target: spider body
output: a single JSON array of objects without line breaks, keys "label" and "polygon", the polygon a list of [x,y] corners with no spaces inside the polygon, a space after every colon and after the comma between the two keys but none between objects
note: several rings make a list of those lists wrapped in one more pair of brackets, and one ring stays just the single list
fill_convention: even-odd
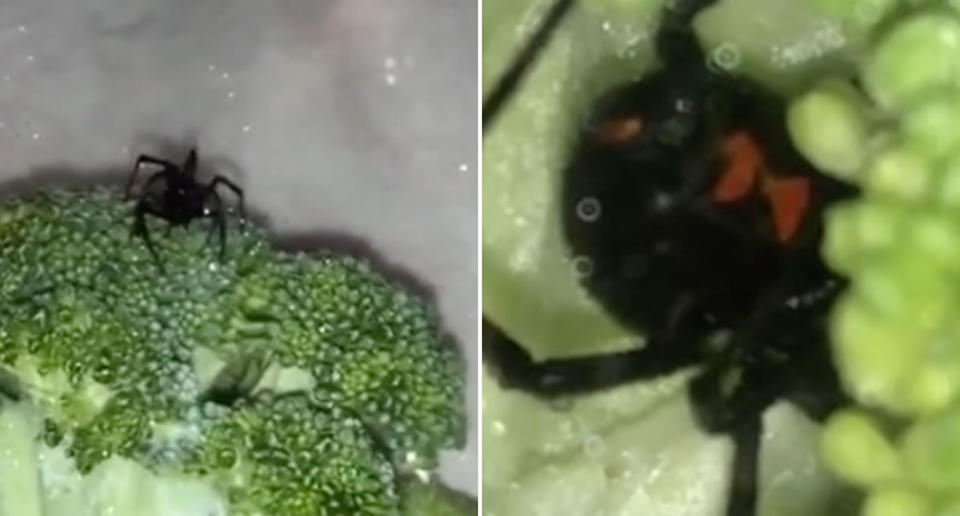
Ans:
[{"label": "spider body", "polygon": [[786,130],[784,100],[755,83],[710,65],[691,28],[692,17],[716,0],[680,1],[665,10],[655,42],[662,67],[637,82],[621,85],[601,97],[586,118],[563,174],[562,215],[564,233],[586,289],[615,319],[645,336],[643,348],[613,354],[534,362],[524,350],[490,325],[484,353],[500,368],[504,383],[549,397],[589,391],[665,375],[690,366],[700,366],[687,391],[702,429],[732,436],[736,449],[726,515],[741,516],[755,514],[757,461],[763,411],[779,399],[791,400],[812,417],[820,420],[845,400],[830,358],[826,329],[828,311],[846,283],[824,265],[820,252],[825,207],[856,194],[855,188],[821,174],[793,148]]},{"label": "spider body", "polygon": [[227,209],[217,190],[222,185],[231,190],[238,198],[240,215],[245,218],[243,190],[224,176],[217,175],[208,183],[198,182],[197,175],[198,158],[196,149],[192,149],[181,166],[162,159],[143,154],[137,158],[126,185],[125,198],[131,198],[138,173],[146,164],[161,169],[149,176],[140,189],[134,210],[134,224],[131,234],[141,237],[159,268],[163,271],[163,265],[155,249],[146,224],[147,214],[168,221],[168,234],[175,226],[187,227],[193,220],[201,218],[212,218],[214,222],[211,228],[210,238],[216,230],[219,238],[219,253],[221,260],[225,254]]}]

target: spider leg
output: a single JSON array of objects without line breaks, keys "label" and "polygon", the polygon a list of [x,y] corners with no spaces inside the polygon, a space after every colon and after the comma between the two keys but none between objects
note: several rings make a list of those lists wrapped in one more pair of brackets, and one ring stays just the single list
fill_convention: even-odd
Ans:
[{"label": "spider leg", "polygon": [[[815,421],[822,421],[838,408],[851,402],[850,398],[845,394],[830,351],[827,309],[843,289],[842,282],[830,287],[825,298],[812,304],[795,308],[781,308],[768,313],[761,328],[751,340],[758,347],[751,352],[762,361],[763,374],[771,378],[764,378],[759,381],[777,390],[776,396],[784,398],[799,408]],[[769,359],[776,353],[783,354],[778,363]],[[781,299],[787,297],[780,292]]]},{"label": "spider leg", "polygon": [[215,190],[217,186],[221,184],[227,187],[235,194],[238,199],[239,212],[242,220],[246,220],[246,215],[244,195],[243,189],[227,178],[221,175],[216,175],[208,187],[212,190]]},{"label": "spider leg", "polygon": [[[147,214],[153,215],[167,220],[166,214],[150,205],[145,198],[141,197],[136,206],[134,213],[134,224],[132,228],[131,236],[139,236],[144,239],[145,244],[161,272],[165,272],[165,269],[156,251],[150,238],[145,218]],[[165,180],[173,171],[173,169],[166,168],[148,177],[143,189],[148,190],[155,183],[161,180]],[[168,231],[172,228],[172,224],[168,227]]]},{"label": "spider leg", "polygon": [[727,433],[738,427],[741,421],[754,417],[758,417],[780,397],[789,391],[792,374],[786,367],[763,367],[765,365],[728,363],[721,365],[712,365],[692,379],[689,385],[688,394],[700,426],[709,433]]},{"label": "spider leg", "polygon": [[209,198],[213,200],[215,206],[212,211],[208,216],[214,219],[207,236],[207,244],[210,244],[215,231],[218,233],[219,241],[219,260],[223,261],[225,254],[226,230],[226,214],[222,200],[213,188],[210,188],[207,194]]},{"label": "spider leg", "polygon": [[734,459],[732,463],[731,480],[726,512],[726,516],[750,516],[756,514],[758,465],[760,438],[763,424],[759,415],[742,422],[733,432],[732,436],[734,443]]},{"label": "spider leg", "polygon": [[700,358],[697,352],[685,346],[672,346],[650,343],[646,347],[636,350],[593,356],[550,360],[537,362],[519,345],[490,323],[484,320],[483,331],[484,346],[482,355],[499,371],[502,383],[509,388],[515,388],[546,397],[555,397],[572,394],[595,392],[641,379],[665,376],[681,368],[698,363]]},{"label": "spider leg", "polygon": [[815,339],[817,328],[804,327],[796,328],[782,318],[786,313],[775,300],[784,299],[779,287],[774,287],[758,301],[751,316],[737,328],[731,342],[727,342],[722,353],[690,382],[688,393],[701,427],[712,433],[726,433],[737,427],[740,422],[759,415],[779,398],[789,392],[800,373],[796,364],[808,357],[812,346],[820,345],[822,339]]},{"label": "spider leg", "polygon": [[678,20],[690,23],[695,16],[703,10],[710,7],[720,0],[675,0],[672,2],[668,3],[666,8],[668,13],[678,18]]},{"label": "spider leg", "polygon": [[166,273],[165,268],[159,256],[154,247],[146,224],[145,215],[150,214],[158,216],[163,216],[158,211],[151,208],[145,201],[142,200],[137,203],[134,214],[134,223],[131,236],[138,236],[142,238],[149,252],[153,258],[161,273]]},{"label": "spider leg", "polygon": [[198,159],[197,151],[196,148],[192,148],[185,159],[184,164],[182,170],[184,174],[190,178],[194,178],[196,174]]},{"label": "spider leg", "polygon": [[226,233],[226,214],[221,202],[220,210],[218,208],[216,222],[218,230],[219,246],[219,258],[222,263],[225,257]]},{"label": "spider leg", "polygon": [[147,164],[163,167],[165,171],[177,170],[177,166],[168,161],[157,158],[147,155],[140,155],[137,159],[126,183],[124,199],[126,200],[130,199],[130,195],[137,175],[142,165]]},{"label": "spider leg", "polygon": [[698,66],[704,63],[704,54],[694,30],[692,22],[696,15],[719,0],[679,0],[668,4],[663,11],[660,24],[655,37],[655,49],[661,61],[667,64],[688,64]]},{"label": "spider leg", "polygon": [[800,409],[814,421],[822,422],[837,409],[852,403],[851,399],[842,388],[838,373],[830,358],[826,343],[822,341],[815,344],[820,347],[820,352],[803,363],[798,365],[799,370],[794,376],[795,380],[791,385],[789,390],[784,397]]},{"label": "spider leg", "polygon": [[540,53],[548,46],[552,35],[574,5],[574,0],[557,0],[550,8],[539,27],[499,79],[491,93],[483,102],[482,111],[482,131],[486,131],[517,89],[525,75],[533,66]]}]

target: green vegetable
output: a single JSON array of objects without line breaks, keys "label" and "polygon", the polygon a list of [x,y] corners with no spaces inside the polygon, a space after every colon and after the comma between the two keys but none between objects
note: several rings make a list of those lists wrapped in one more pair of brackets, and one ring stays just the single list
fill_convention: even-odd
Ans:
[{"label": "green vegetable", "polygon": [[832,18],[843,21],[851,29],[859,32],[866,31],[872,28],[897,7],[901,0],[811,0],[815,5]]},{"label": "green vegetable", "polygon": [[884,108],[898,111],[906,108],[913,102],[917,102],[937,88],[954,85],[960,75],[960,25],[953,12],[942,11],[922,11],[896,24],[894,28],[884,33],[881,40],[865,63],[862,75],[865,87],[878,104]]},{"label": "green vegetable", "polygon": [[862,512],[863,516],[925,516],[929,514],[930,508],[930,503],[922,494],[911,490],[893,488],[880,490],[870,496],[866,501]]},{"label": "green vegetable", "polygon": [[953,91],[940,92],[922,100],[919,104],[904,115],[903,124],[904,136],[908,143],[915,146],[924,154],[934,159],[941,159],[950,155],[952,151],[960,146],[960,134],[955,130],[957,121],[960,117],[960,95]]},{"label": "green vegetable", "polygon": [[899,459],[892,445],[882,433],[875,421],[868,415],[852,411],[847,411],[832,415],[823,428],[821,439],[822,454],[832,467],[846,481],[866,486],[877,485],[897,479],[900,473]]},{"label": "green vegetable", "polygon": [[914,481],[922,487],[930,490],[945,491],[960,489],[960,433],[960,413],[953,411],[940,414],[922,419],[908,429],[903,437],[902,450],[904,462]]},{"label": "green vegetable", "polygon": [[833,80],[821,85],[795,101],[790,108],[788,114],[788,128],[797,148],[811,157],[818,168],[831,171],[840,176],[848,176],[858,171],[863,164],[867,133],[867,125],[866,116],[857,105],[857,94],[848,84]]},{"label": "green vegetable", "polygon": [[918,202],[926,198],[932,189],[932,170],[926,156],[906,146],[900,145],[885,148],[875,156],[865,174],[864,187],[869,191],[879,196],[914,202]]},{"label": "green vegetable", "polygon": [[[732,448],[729,438],[704,434],[695,423],[684,388],[690,374],[678,373],[661,382],[641,382],[608,391],[546,404],[522,392],[502,390],[490,374],[483,375],[483,477],[484,511],[503,516],[592,516],[596,514],[670,516],[715,516],[726,501]],[[794,408],[780,403],[764,416],[765,436],[761,453],[758,514],[770,516],[849,515],[852,502],[848,494],[814,458],[816,451],[816,425]]]},{"label": "green vegetable", "polygon": [[[864,156],[860,171],[827,169],[863,185],[863,196],[834,209],[828,216],[825,253],[829,263],[850,277],[850,287],[832,314],[833,351],[845,388],[857,402],[890,423],[884,429],[858,408],[839,413],[823,430],[821,448],[825,461],[838,476],[863,488],[868,494],[861,513],[868,516],[957,514],[960,491],[960,303],[960,201],[960,52],[960,19],[954,3],[933,0],[903,6],[900,16],[877,24],[859,76],[870,97],[866,110],[878,114],[859,147],[848,152]],[[800,145],[816,163],[832,158],[828,148]],[[831,93],[819,86],[796,101],[794,109],[802,109],[807,98]],[[814,138],[810,125],[793,134],[798,143]],[[863,100],[840,99],[848,104],[838,110],[863,108]]]},{"label": "green vegetable", "polygon": [[[463,367],[455,347],[442,332],[430,307],[388,282],[360,260],[330,255],[309,256],[272,250],[259,230],[247,226],[231,228],[227,260],[219,263],[203,222],[165,237],[161,224],[149,221],[166,274],[159,273],[141,240],[130,236],[131,207],[110,189],[74,193],[58,192],[12,200],[0,206],[0,362],[9,389],[35,409],[28,418],[11,403],[0,404],[0,421],[15,421],[8,430],[0,429],[0,445],[15,439],[27,444],[39,439],[40,452],[21,445],[16,460],[0,455],[0,473],[19,467],[25,472],[16,485],[0,479],[0,516],[95,516],[107,505],[121,514],[182,514],[159,506],[191,499],[162,493],[192,493],[208,514],[252,515],[395,514],[402,503],[396,485],[405,474],[433,469],[439,449],[460,446],[464,430]],[[38,502],[29,472],[40,477],[43,488]]]}]

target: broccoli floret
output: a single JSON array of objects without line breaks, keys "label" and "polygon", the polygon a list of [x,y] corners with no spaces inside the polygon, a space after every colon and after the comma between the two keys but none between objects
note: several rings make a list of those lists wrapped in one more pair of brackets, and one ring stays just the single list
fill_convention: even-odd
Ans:
[{"label": "broccoli floret", "polygon": [[131,236],[131,207],[113,190],[104,188],[80,192],[53,192],[15,199],[0,205],[0,386],[7,396],[27,398],[42,416],[36,436],[49,448],[62,450],[81,474],[89,475],[109,460],[129,460],[161,477],[201,479],[227,499],[231,515],[393,514],[400,510],[399,479],[408,472],[433,469],[439,449],[461,446],[465,426],[463,364],[454,344],[439,326],[431,307],[379,275],[360,258],[298,254],[271,249],[262,230],[232,219],[226,258],[219,261],[217,246],[208,245],[208,228],[203,222],[165,234],[161,223],[148,220],[165,273],[160,272],[142,241]]},{"label": "broccoli floret", "polygon": [[396,505],[395,472],[360,421],[351,417],[334,405],[321,402],[306,395],[298,393],[276,399],[261,400],[234,410],[223,417],[215,419],[203,432],[204,439],[183,462],[188,470],[201,476],[211,476],[213,483],[228,495],[233,514],[241,515],[270,514],[311,515],[328,513],[365,515],[388,514]]},{"label": "broccoli floret", "polygon": [[[941,0],[903,5],[875,27],[860,64],[859,81],[863,88],[838,88],[835,80],[820,85],[793,104],[793,133],[802,150],[828,171],[860,184],[863,195],[834,208],[828,215],[824,253],[829,264],[850,278],[850,286],[832,312],[832,354],[846,390],[856,404],[830,416],[821,436],[822,457],[837,476],[867,492],[861,513],[868,516],[956,514],[960,498],[960,319],[960,299],[956,286],[960,265],[960,175],[958,117],[960,113],[960,20],[955,3]],[[834,128],[813,127],[813,120],[828,121]],[[842,152],[836,141],[849,145]]]}]

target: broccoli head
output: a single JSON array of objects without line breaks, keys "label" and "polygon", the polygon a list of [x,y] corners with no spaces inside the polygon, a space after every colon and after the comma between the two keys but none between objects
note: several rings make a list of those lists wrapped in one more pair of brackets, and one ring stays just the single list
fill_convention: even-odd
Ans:
[{"label": "broccoli head", "polygon": [[[42,193],[0,204],[0,389],[8,398],[28,401],[33,408],[20,421],[36,435],[43,486],[64,475],[45,471],[50,457],[60,457],[81,478],[98,477],[109,464],[135,465],[144,476],[200,483],[218,493],[230,515],[396,514],[401,508],[401,479],[408,472],[426,473],[435,466],[438,449],[460,447],[465,427],[463,364],[455,346],[441,329],[431,307],[376,273],[361,259],[327,254],[303,255],[271,249],[262,230],[233,219],[225,258],[220,261],[203,222],[171,231],[154,242],[165,271],[161,273],[141,239],[131,238],[131,210],[116,191],[104,188],[86,191]],[[6,498],[0,493],[1,516]]]}]

